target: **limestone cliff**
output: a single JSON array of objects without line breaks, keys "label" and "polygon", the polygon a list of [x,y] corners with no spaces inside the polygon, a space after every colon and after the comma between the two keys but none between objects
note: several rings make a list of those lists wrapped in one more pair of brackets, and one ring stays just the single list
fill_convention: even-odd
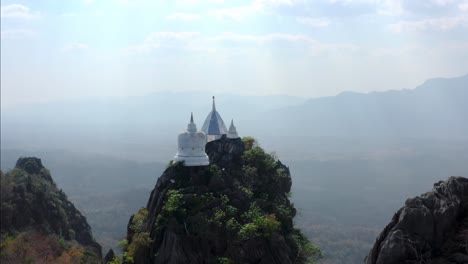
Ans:
[{"label": "limestone cliff", "polygon": [[452,177],[445,181],[436,183],[432,191],[406,201],[405,206],[400,209],[378,237],[365,262],[369,264],[391,264],[398,263],[417,264],[421,263],[444,264],[455,264],[468,263],[468,179],[460,177]]},{"label": "limestone cliff", "polygon": [[39,263],[69,263],[69,261],[82,261],[88,263],[96,263],[101,261],[101,246],[95,242],[86,219],[68,199],[64,192],[58,189],[47,169],[43,167],[41,160],[37,158],[20,158],[13,170],[5,174],[1,173],[0,185],[1,189],[1,252],[0,261],[7,263],[28,263],[32,262]]},{"label": "limestone cliff", "polygon": [[288,167],[265,152],[251,138],[239,139],[223,138],[207,143],[206,151],[210,158],[211,166],[186,167],[179,163],[171,164],[160,177],[148,201],[147,206],[131,217],[128,225],[127,242],[123,259],[128,263],[240,263],[304,263],[320,257],[320,250],[312,245],[293,225],[293,218],[297,211],[288,199],[291,186],[291,179]]}]

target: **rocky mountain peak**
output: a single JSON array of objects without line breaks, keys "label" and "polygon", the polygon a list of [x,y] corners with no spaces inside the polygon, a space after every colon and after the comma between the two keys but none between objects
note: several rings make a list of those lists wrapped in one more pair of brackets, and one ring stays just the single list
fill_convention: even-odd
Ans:
[{"label": "rocky mountain peak", "polygon": [[40,158],[32,157],[22,157],[17,160],[15,168],[21,169],[29,173],[34,174],[39,174],[43,168],[44,169],[45,169]]},{"label": "rocky mountain peak", "polygon": [[[49,172],[38,157],[19,158],[15,168],[6,174],[1,173],[0,185],[1,189],[1,232],[2,252],[0,260],[6,263],[17,263],[12,261],[20,257],[17,252],[25,251],[20,256],[35,259],[40,263],[44,257],[49,262],[59,261],[59,257],[68,258],[70,254],[88,252],[81,260],[92,261],[101,260],[101,247],[93,238],[90,227],[86,219],[68,199],[65,193],[56,186]],[[25,263],[29,261],[23,262],[21,259],[18,263]],[[38,245],[44,241],[44,245]],[[16,249],[20,246],[24,249]]]},{"label": "rocky mountain peak", "polygon": [[187,167],[180,163],[171,163],[158,180],[145,208],[141,208],[129,221],[127,235],[127,244],[124,255],[124,261],[138,263],[302,263],[320,256],[320,250],[312,245],[298,229],[294,228],[292,220],[297,211],[288,199],[291,186],[291,177],[288,168],[262,149],[253,138],[233,139],[223,137],[207,144],[206,151],[210,158],[211,166]]},{"label": "rocky mountain peak", "polygon": [[446,181],[435,183],[432,191],[407,200],[404,206],[395,214],[390,222],[378,237],[365,262],[369,264],[416,263],[451,264],[468,263],[468,179],[460,177],[451,177]]}]

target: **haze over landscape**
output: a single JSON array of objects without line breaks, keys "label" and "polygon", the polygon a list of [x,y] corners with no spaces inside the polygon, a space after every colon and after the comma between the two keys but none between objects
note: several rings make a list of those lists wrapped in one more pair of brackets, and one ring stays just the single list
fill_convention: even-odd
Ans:
[{"label": "haze over landscape", "polygon": [[233,118],[240,136],[251,136],[290,168],[292,180],[292,200],[300,211],[295,221],[313,243],[321,248],[324,255],[323,263],[361,263],[381,230],[406,199],[430,190],[433,183],[455,175],[467,177],[468,168],[468,1],[387,1],[383,0],[333,1],[255,0],[251,1],[193,0],[171,1],[77,0],[68,2],[3,0],[1,11],[1,170],[10,171],[20,156],[38,156],[51,172],[57,184],[88,220],[95,236],[106,252],[125,236],[129,217],[145,204],[157,180],[175,154],[177,134],[184,129],[192,112],[199,128],[211,108],[211,96],[216,96],[217,108],[227,125]]}]

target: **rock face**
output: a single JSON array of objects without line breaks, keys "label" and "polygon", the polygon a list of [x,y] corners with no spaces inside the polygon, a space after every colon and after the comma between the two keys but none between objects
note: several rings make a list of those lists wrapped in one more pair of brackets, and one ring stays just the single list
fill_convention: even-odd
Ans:
[{"label": "rock face", "polygon": [[101,260],[101,249],[100,245],[96,243],[92,235],[90,227],[86,219],[75,207],[68,199],[66,195],[63,191],[58,189],[49,172],[42,164],[41,160],[37,158],[32,157],[30,158],[21,158],[18,160],[15,168],[1,177],[1,192],[2,196],[1,205],[1,228],[2,240],[4,236],[15,236],[23,232],[29,232],[34,230],[38,237],[44,236],[53,235],[66,241],[74,241],[94,252],[97,259]]},{"label": "rock face", "polygon": [[179,163],[171,164],[159,178],[146,207],[131,217],[128,225],[127,244],[124,261],[139,263],[273,263],[304,263],[308,258],[320,256],[319,250],[311,245],[298,229],[293,228],[293,221],[296,211],[287,196],[291,186],[291,179],[288,168],[268,155],[251,140],[248,145],[239,138],[235,139],[223,138],[207,143],[206,150],[211,162],[211,166],[193,167],[186,167]]},{"label": "rock face", "polygon": [[207,143],[205,149],[209,157],[211,163],[217,164],[220,167],[225,168],[229,168],[233,166],[239,166],[241,163],[241,157],[244,151],[245,151],[245,147],[240,138],[234,139],[227,139],[224,134],[221,139]]},{"label": "rock face", "polygon": [[447,181],[435,183],[433,191],[414,198],[408,199],[405,204],[395,215],[379,236],[364,263],[371,264],[415,263],[449,264],[468,263],[468,179],[460,177],[450,177]]}]

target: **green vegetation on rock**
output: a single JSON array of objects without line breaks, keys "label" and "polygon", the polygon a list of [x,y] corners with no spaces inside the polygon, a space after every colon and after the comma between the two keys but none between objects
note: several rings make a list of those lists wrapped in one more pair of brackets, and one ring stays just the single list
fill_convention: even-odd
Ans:
[{"label": "green vegetation on rock", "polygon": [[65,193],[57,188],[48,170],[42,166],[41,160],[37,158],[20,158],[13,170],[4,174],[0,170],[1,208],[0,261],[6,263],[99,263],[101,256],[101,247],[94,240],[91,233],[91,229],[85,218],[68,199]]},{"label": "green vegetation on rock", "polygon": [[128,245],[124,250],[127,262],[143,263],[166,262],[182,263],[189,262],[217,263],[260,262],[258,261],[289,263],[312,263],[321,257],[320,249],[312,245],[299,230],[293,227],[293,218],[297,211],[289,200],[291,185],[290,170],[272,155],[265,152],[253,138],[247,137],[242,140],[222,138],[208,143],[206,149],[212,165],[196,167],[186,167],[178,163],[170,165],[159,179],[148,202],[148,207],[142,209],[131,218],[127,235]]}]

